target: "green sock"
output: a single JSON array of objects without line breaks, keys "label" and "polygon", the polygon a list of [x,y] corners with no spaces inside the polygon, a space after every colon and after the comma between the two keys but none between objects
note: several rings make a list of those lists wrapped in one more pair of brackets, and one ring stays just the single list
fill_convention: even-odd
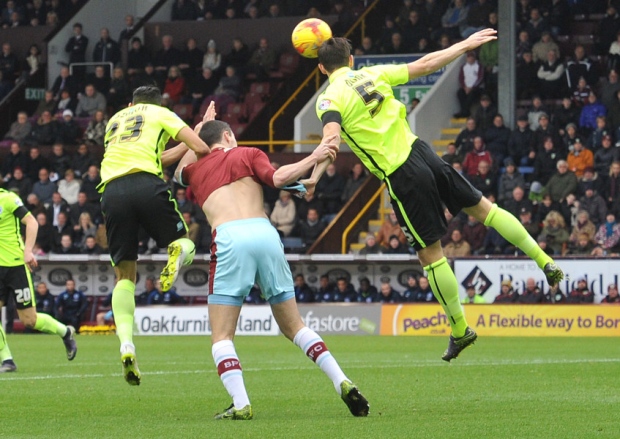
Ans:
[{"label": "green sock", "polygon": [[33,329],[46,333],[51,334],[55,334],[61,337],[65,336],[67,332],[67,327],[63,324],[59,322],[52,317],[46,314],[38,313],[36,321]]},{"label": "green sock", "polygon": [[133,344],[133,328],[134,322],[135,300],[134,296],[135,292],[135,284],[129,280],[125,279],[117,282],[112,294],[112,307],[116,328],[116,332],[121,344],[129,343]]},{"label": "green sock", "polygon": [[4,331],[1,324],[0,325],[0,362],[4,362],[3,361],[12,359],[12,355],[9,348]]},{"label": "green sock", "polygon": [[467,324],[462,306],[459,300],[457,280],[445,257],[438,261],[423,268],[427,272],[430,286],[435,296],[440,303],[449,319],[452,330],[452,335],[456,338],[464,336],[468,325]]},{"label": "green sock", "polygon": [[520,249],[528,256],[536,262],[539,268],[543,269],[547,263],[553,263],[553,259],[543,251],[537,243],[529,234],[522,225],[511,213],[493,204],[493,205],[484,223],[485,226],[489,226],[494,228],[507,240],[512,244]]},{"label": "green sock", "polygon": [[193,261],[195,254],[195,244],[190,239],[186,238],[180,238],[173,242],[176,242],[180,244],[185,254],[185,258],[182,265],[190,265]]}]

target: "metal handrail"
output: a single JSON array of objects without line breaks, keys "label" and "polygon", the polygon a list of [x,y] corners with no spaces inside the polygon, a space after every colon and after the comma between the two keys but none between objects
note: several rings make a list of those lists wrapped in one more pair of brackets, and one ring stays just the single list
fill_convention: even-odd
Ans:
[{"label": "metal handrail", "polygon": [[360,211],[353,219],[343,232],[342,237],[342,244],[341,251],[342,255],[347,253],[347,248],[348,236],[350,232],[357,224],[362,217],[370,208],[377,198],[382,194],[386,187],[384,182],[368,201]]},{"label": "metal handrail", "polygon": [[[269,122],[269,152],[273,154],[275,145],[274,138],[274,125],[275,121],[285,110],[290,104],[301,92],[314,77],[315,81],[315,91],[319,89],[320,85],[320,73],[317,66],[302,83],[291,95],[286,101],[271,118]],[[381,0],[374,0],[372,4],[362,13],[358,19],[344,35],[345,38],[349,36],[361,23],[361,28],[362,38],[364,38],[366,30],[365,18],[375,7]],[[294,143],[302,143],[297,141]]]}]

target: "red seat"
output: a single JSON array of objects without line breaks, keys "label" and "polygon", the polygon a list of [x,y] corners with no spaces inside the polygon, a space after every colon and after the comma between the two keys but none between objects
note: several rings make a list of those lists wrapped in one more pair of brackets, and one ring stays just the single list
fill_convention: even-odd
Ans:
[{"label": "red seat", "polygon": [[182,119],[187,122],[191,121],[193,116],[193,108],[192,104],[175,104],[172,109],[174,113],[175,113]]},{"label": "red seat", "polygon": [[299,62],[299,55],[296,53],[290,53],[286,52],[288,53],[284,53],[280,56],[279,63],[279,70],[283,75],[285,77],[291,76],[297,69]]},{"label": "red seat", "polygon": [[250,89],[250,93],[254,93],[259,95],[261,96],[265,96],[269,94],[270,88],[270,84],[267,82],[255,82],[251,84]]},{"label": "red seat", "polygon": [[220,120],[227,123],[232,126],[232,125],[240,123],[239,122],[239,117],[236,115],[229,112],[225,113],[227,114],[222,115]]},{"label": "red seat", "polygon": [[234,104],[229,104],[227,107],[227,112],[228,114],[236,116],[239,121],[244,121],[247,117],[247,108],[245,103],[232,103]]}]

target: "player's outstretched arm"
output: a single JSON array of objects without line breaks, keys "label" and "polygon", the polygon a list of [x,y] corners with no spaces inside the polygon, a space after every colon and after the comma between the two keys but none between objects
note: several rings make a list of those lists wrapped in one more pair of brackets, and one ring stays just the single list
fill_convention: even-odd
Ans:
[{"label": "player's outstretched arm", "polygon": [[[316,164],[311,175],[309,178],[300,181],[305,187],[308,194],[313,194],[315,189],[316,185],[325,171],[328,165],[334,161],[328,159]],[[334,139],[330,141],[335,144],[339,145],[341,141],[340,132],[341,134],[341,127],[339,123],[333,122],[328,122],[323,129],[323,140]]]},{"label": "player's outstretched arm", "polygon": [[26,226],[25,234],[24,251],[24,261],[31,269],[37,267],[38,263],[32,251],[35,244],[38,230],[38,224],[36,220],[31,213],[26,214],[20,221]]},{"label": "player's outstretched arm", "polygon": [[281,188],[296,181],[314,166],[319,163],[330,160],[335,160],[338,150],[338,144],[335,142],[337,137],[330,137],[322,142],[309,156],[298,162],[280,167],[273,175],[273,182],[275,187]]},{"label": "player's outstretched arm", "polygon": [[[185,143],[183,142],[174,147],[167,150],[162,153],[162,163],[163,167],[167,167],[184,158],[189,149]],[[215,110],[215,104],[212,100],[206,111],[202,121],[195,126],[193,131],[198,135],[204,123],[208,121],[215,120],[216,113]],[[186,162],[187,165],[192,162]]]},{"label": "player's outstretched arm", "polygon": [[409,79],[427,75],[445,66],[463,54],[497,38],[497,31],[493,29],[487,28],[473,34],[465,40],[457,43],[445,49],[427,54],[418,60],[408,64]]},{"label": "player's outstretched arm", "polygon": [[175,139],[182,142],[190,149],[196,153],[197,155],[201,156],[211,153],[210,149],[202,139],[190,128],[186,126],[180,130]]}]

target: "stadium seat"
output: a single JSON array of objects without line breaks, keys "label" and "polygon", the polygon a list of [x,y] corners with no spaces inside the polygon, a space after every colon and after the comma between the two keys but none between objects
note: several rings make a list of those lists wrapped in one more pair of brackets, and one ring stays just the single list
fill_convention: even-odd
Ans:
[{"label": "stadium seat", "polygon": [[235,136],[239,137],[244,131],[247,126],[247,123],[229,123],[232,130],[235,135]]},{"label": "stadium seat", "polygon": [[238,121],[244,122],[246,120],[247,116],[247,109],[246,104],[242,102],[243,103],[237,103],[229,104],[227,108],[227,113],[231,115],[233,115],[237,117]]},{"label": "stadium seat", "polygon": [[189,123],[192,119],[193,115],[193,108],[192,104],[175,104],[172,109],[174,113],[176,113],[180,118]]},{"label": "stadium seat", "polygon": [[250,93],[254,93],[259,95],[263,97],[269,95],[270,87],[269,83],[267,82],[255,82],[251,84],[250,89]]},{"label": "stadium seat", "polygon": [[270,73],[270,77],[274,79],[282,79],[291,76],[296,70],[298,66],[299,62],[299,54],[286,52],[281,55],[279,59],[279,67],[277,71]]},{"label": "stadium seat", "polygon": [[227,112],[227,113],[221,116],[220,120],[227,123],[232,126],[232,125],[237,124],[240,122],[238,116],[229,112]]}]

